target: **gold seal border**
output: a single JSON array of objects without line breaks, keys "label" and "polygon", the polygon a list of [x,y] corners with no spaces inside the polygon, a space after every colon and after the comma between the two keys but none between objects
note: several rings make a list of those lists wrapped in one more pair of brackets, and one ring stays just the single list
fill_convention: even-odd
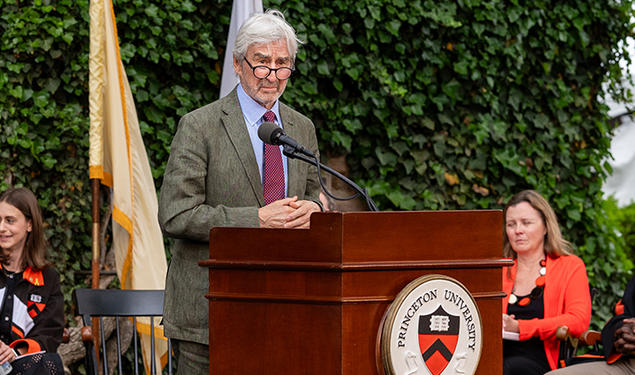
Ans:
[{"label": "gold seal border", "polygon": [[397,375],[394,369],[390,352],[390,338],[392,334],[392,329],[396,318],[396,314],[406,298],[418,287],[430,281],[445,280],[453,283],[464,290],[469,297],[475,307],[481,334],[481,339],[479,343],[479,353],[475,370],[478,369],[478,365],[482,354],[483,338],[483,334],[482,319],[478,305],[469,290],[459,281],[449,276],[438,274],[429,274],[420,277],[412,281],[403,288],[398,294],[395,299],[388,308],[382,329],[381,338],[381,354],[385,375]]}]

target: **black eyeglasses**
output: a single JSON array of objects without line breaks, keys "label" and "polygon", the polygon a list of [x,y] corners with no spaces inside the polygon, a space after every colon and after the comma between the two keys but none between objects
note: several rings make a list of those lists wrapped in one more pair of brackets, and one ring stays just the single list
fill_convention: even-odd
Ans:
[{"label": "black eyeglasses", "polygon": [[262,65],[254,66],[244,57],[244,59],[252,70],[255,77],[259,79],[264,79],[268,77],[273,70],[276,78],[280,80],[285,80],[289,78],[293,72],[294,68],[287,67],[271,68],[267,66]]}]

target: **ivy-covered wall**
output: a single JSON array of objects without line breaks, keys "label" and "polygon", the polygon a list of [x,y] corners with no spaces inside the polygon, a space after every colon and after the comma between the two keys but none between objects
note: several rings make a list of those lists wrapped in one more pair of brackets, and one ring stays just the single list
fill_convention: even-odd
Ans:
[{"label": "ivy-covered wall", "polygon": [[[595,304],[596,323],[608,316],[610,303],[620,293],[632,263],[612,218],[605,214],[600,187],[607,173],[606,159],[611,136],[601,84],[608,82],[620,97],[621,70],[616,62],[625,54],[618,44],[631,32],[632,2],[571,0],[501,1],[459,0],[454,2],[390,0],[264,0],[264,6],[282,9],[305,43],[298,52],[297,71],[282,99],[315,121],[323,155],[347,155],[353,178],[370,191],[382,210],[408,210],[500,208],[514,192],[535,187],[551,201],[560,218],[563,231],[586,262],[591,281],[601,292]],[[90,196],[87,167],[88,0],[0,0],[0,191],[12,183],[32,187],[45,210],[53,256],[62,273],[66,296],[75,285],[85,282],[86,275],[77,271],[90,269]],[[118,0],[114,2],[123,59],[135,98],[142,131],[158,188],[179,116],[217,98],[232,0]]]}]

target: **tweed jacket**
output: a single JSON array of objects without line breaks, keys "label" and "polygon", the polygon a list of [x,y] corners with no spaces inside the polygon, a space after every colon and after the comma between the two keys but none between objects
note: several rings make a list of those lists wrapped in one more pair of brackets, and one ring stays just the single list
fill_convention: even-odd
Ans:
[{"label": "tweed jacket", "polygon": [[[172,256],[168,270],[164,311],[164,325],[167,337],[208,344],[208,302],[205,297],[208,289],[208,271],[198,265],[198,261],[209,258],[209,233],[211,228],[221,226],[244,227],[259,227],[258,208],[265,206],[260,173],[235,89],[229,95],[183,116],[173,140],[159,199],[159,222],[165,235],[176,239],[170,251]],[[299,200],[310,200],[319,202],[319,185],[316,168],[299,160],[289,158],[288,163],[288,196],[297,196]],[[280,102],[279,110],[285,133],[318,155],[318,148],[314,125],[309,119]]]}]

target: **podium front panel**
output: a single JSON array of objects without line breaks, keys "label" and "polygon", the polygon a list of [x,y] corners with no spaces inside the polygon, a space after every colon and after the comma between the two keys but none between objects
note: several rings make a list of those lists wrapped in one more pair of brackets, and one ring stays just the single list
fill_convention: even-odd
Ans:
[{"label": "podium front panel", "polygon": [[388,308],[398,294],[407,284],[421,276],[433,273],[452,277],[466,286],[478,305],[483,325],[483,349],[476,375],[502,374],[501,302],[502,294],[502,267],[511,263],[502,258],[502,215],[500,211],[477,211],[408,212],[402,213],[334,213],[313,215],[310,230],[281,230],[234,228],[213,228],[210,235],[210,259],[199,263],[209,268],[210,286],[208,295],[210,319],[210,374],[383,374],[379,344],[382,322]]}]

